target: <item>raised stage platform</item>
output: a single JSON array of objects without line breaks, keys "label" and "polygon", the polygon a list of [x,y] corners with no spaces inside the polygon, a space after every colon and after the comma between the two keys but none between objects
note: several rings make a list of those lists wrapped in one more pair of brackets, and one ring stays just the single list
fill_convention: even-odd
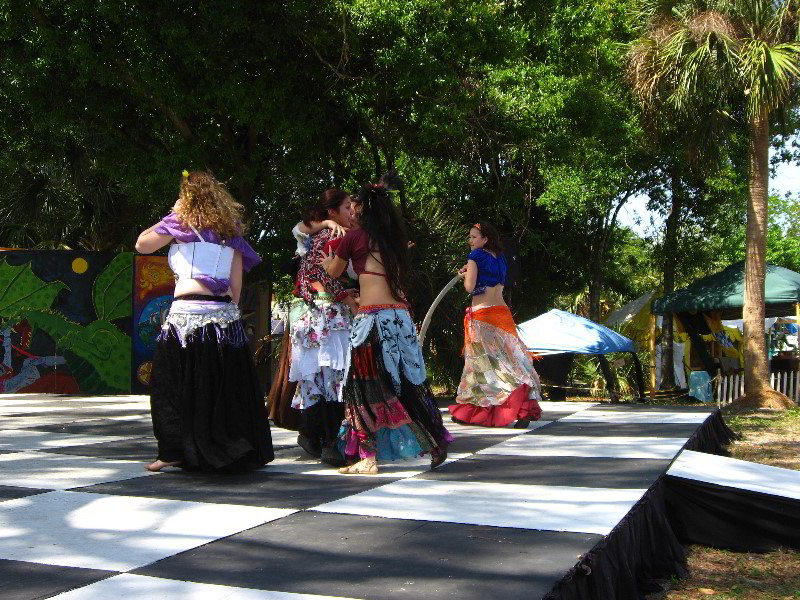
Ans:
[{"label": "raised stage platform", "polygon": [[683,552],[665,522],[660,479],[683,449],[714,452],[727,440],[725,427],[715,409],[544,402],[542,419],[525,430],[448,426],[456,438],[445,465],[429,472],[427,460],[385,466],[379,476],[343,475],[310,459],[295,444],[295,432],[272,428],[277,460],[259,472],[236,476],[188,474],[174,469],[151,475],[142,466],[156,456],[147,397],[67,397],[36,395],[4,395],[0,397],[0,597],[10,600],[56,597],[68,600],[123,598],[127,600],[154,599],[298,600],[312,598],[513,599],[601,597],[614,576],[614,590],[635,589],[641,580],[679,570]]}]

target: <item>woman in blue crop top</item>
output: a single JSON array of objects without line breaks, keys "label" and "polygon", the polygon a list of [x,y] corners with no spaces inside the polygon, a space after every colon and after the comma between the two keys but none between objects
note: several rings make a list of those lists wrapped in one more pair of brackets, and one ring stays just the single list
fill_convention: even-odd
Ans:
[{"label": "woman in blue crop top", "polygon": [[472,302],[466,313],[464,322],[465,336],[464,352],[465,364],[455,403],[449,407],[452,418],[456,423],[501,427],[514,423],[515,427],[526,428],[531,420],[537,420],[542,413],[537,401],[541,397],[539,379],[527,349],[518,336],[513,318],[502,294],[507,272],[507,264],[497,230],[489,223],[482,221],[471,227],[469,234],[470,251],[467,263],[458,273],[463,276],[465,289],[472,295]]},{"label": "woman in blue crop top", "polygon": [[178,278],[173,301],[156,343],[150,380],[153,429],[158,443],[158,458],[145,467],[151,471],[173,466],[202,471],[235,471],[260,467],[273,459],[273,450],[263,396],[238,306],[242,272],[262,261],[242,236],[241,216],[243,208],[214,177],[208,173],[184,171],[177,201],[169,215],[140,234],[135,247],[139,252],[150,253],[170,243],[170,266]]}]

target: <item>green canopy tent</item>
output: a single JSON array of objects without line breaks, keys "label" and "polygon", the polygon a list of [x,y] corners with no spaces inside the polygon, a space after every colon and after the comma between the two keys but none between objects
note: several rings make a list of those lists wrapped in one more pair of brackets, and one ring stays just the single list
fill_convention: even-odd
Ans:
[{"label": "green canopy tent", "polygon": [[[671,313],[705,312],[720,311],[722,319],[741,319],[744,296],[744,261],[730,265],[720,272],[695,281],[686,287],[654,300],[651,306],[651,314],[660,315]],[[765,317],[789,316],[795,313],[797,303],[800,303],[800,273],[768,263],[766,267],[765,294]]]},{"label": "green canopy tent", "polygon": [[[656,315],[675,314],[680,318],[699,353],[700,358],[709,374],[713,374],[715,366],[714,361],[703,344],[700,335],[706,333],[704,320],[698,317],[698,313],[720,312],[722,319],[742,319],[744,296],[744,261],[731,265],[717,273],[695,281],[686,287],[654,300],[651,305],[651,314]],[[800,313],[800,273],[775,265],[767,264],[765,282],[765,317],[787,316]]]}]

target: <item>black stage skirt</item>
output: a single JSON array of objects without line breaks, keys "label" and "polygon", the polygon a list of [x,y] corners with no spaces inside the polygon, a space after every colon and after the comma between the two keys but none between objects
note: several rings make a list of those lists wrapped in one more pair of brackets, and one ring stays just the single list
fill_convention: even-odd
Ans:
[{"label": "black stage skirt", "polygon": [[158,459],[167,462],[180,461],[180,466],[188,470],[237,472],[262,466],[274,458],[266,408],[252,357],[247,346],[242,322],[239,318],[220,328],[219,323],[210,322],[191,330],[189,334],[170,323],[171,313],[158,340],[153,362],[151,385],[151,407],[154,433],[158,443]]}]

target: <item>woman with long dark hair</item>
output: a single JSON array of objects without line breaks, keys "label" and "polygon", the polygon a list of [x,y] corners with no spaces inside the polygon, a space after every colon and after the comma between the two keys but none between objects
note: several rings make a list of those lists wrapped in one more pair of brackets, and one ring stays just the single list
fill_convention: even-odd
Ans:
[{"label": "woman with long dark hair", "polygon": [[514,423],[515,427],[526,428],[531,420],[536,420],[542,415],[537,400],[541,398],[540,382],[527,349],[518,336],[516,325],[502,295],[507,272],[504,250],[497,230],[488,222],[480,221],[469,229],[470,252],[467,263],[458,273],[464,278],[464,287],[472,296],[471,306],[467,308],[464,323],[465,338],[464,347],[465,364],[456,398],[456,404],[449,407],[453,420],[458,423],[500,427]]},{"label": "woman with long dark hair", "polygon": [[[356,301],[336,278],[330,276],[319,264],[327,252],[335,251],[342,238],[336,236],[337,231],[349,227],[351,219],[351,199],[349,193],[333,188],[323,192],[316,203],[306,211],[303,223],[296,228],[311,234],[300,263],[294,293],[296,297],[290,307],[291,362],[289,372],[289,381],[298,382],[291,406],[301,411],[298,444],[309,453],[334,466],[343,466],[345,461],[336,447],[337,435],[344,416],[344,409],[338,395],[343,379],[353,313],[357,310]],[[331,222],[335,227],[326,227]]]},{"label": "woman with long dark hair", "polygon": [[174,299],[158,339],[153,362],[151,385],[151,405],[154,433],[158,443],[158,458],[145,467],[151,471],[158,471],[167,466],[179,466],[185,469],[208,471],[235,471],[262,466],[273,459],[273,450],[263,397],[238,306],[243,274],[261,260],[242,236],[242,206],[236,202],[224,186],[208,173],[184,171],[177,200],[172,211],[161,221],[140,234],[135,246],[138,252],[151,253],[170,243],[169,264],[176,277]]},{"label": "woman with long dark hair", "polygon": [[410,266],[407,235],[403,221],[391,198],[392,192],[400,183],[393,175],[386,175],[377,183],[367,185],[359,193],[355,213],[361,228],[348,231],[335,254],[330,253],[322,263],[331,276],[340,276],[350,260],[360,283],[360,306],[352,327],[345,382],[341,394],[345,407],[345,420],[339,435],[339,446],[350,465],[339,470],[343,473],[374,474],[378,473],[378,462],[415,458],[427,453],[431,453],[431,467],[435,468],[445,460],[447,445],[452,439],[442,423],[441,415],[431,393],[415,327],[410,315],[406,292],[406,282]]}]

